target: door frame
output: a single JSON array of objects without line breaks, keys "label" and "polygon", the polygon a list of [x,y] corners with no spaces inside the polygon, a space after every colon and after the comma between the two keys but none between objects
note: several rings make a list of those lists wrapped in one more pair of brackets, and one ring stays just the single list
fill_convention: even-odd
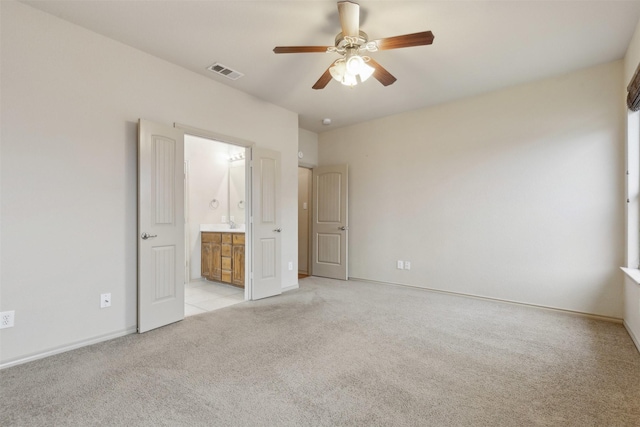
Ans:
[{"label": "door frame", "polygon": [[[298,169],[306,169],[309,173],[309,178],[307,187],[308,197],[308,216],[307,233],[308,237],[307,250],[307,275],[312,276],[313,275],[312,266],[312,237],[313,203],[313,166],[305,166],[301,164],[298,164]],[[300,210],[300,207],[298,203],[298,210]],[[300,251],[299,245],[298,246],[298,251]],[[300,227],[299,223],[297,227]]]},{"label": "door frame", "polygon": [[179,123],[174,123],[174,127],[182,130],[187,135],[209,139],[228,144],[243,147],[250,152],[245,157],[245,230],[245,276],[244,301],[251,300],[253,281],[251,276],[252,258],[252,237],[253,231],[251,226],[252,198],[252,188],[250,160],[252,158],[253,150],[256,144],[254,142],[202,129]]}]

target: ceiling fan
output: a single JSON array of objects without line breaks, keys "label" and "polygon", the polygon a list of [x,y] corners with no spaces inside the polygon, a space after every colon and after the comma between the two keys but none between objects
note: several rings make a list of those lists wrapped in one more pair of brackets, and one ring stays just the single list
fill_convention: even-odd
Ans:
[{"label": "ceiling fan", "polygon": [[431,31],[427,31],[369,41],[368,35],[359,29],[360,13],[360,5],[351,1],[338,1],[337,4],[342,30],[336,37],[334,46],[276,46],[273,51],[277,54],[288,53],[337,53],[342,56],[333,62],[313,86],[313,89],[324,89],[332,78],[347,86],[354,86],[372,76],[385,86],[393,84],[397,79],[371,57],[362,55],[362,53],[433,44],[434,36]]}]

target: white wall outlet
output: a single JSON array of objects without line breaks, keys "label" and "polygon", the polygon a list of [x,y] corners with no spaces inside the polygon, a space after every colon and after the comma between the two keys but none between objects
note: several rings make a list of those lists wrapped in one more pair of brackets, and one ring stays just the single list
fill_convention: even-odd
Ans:
[{"label": "white wall outlet", "polygon": [[111,293],[102,293],[100,297],[100,307],[103,308],[110,307],[111,305]]},{"label": "white wall outlet", "polygon": [[406,270],[410,270],[411,268],[411,262],[409,261],[405,261],[404,264],[404,269]]},{"label": "white wall outlet", "polygon": [[291,271],[293,270],[293,262],[289,261],[291,262],[288,262],[288,270]]},{"label": "white wall outlet", "polygon": [[11,311],[1,312],[0,315],[0,329],[9,328],[14,327],[15,315],[15,311],[13,310]]},{"label": "white wall outlet", "polygon": [[397,269],[404,269],[404,262],[400,260],[398,260],[397,263]]},{"label": "white wall outlet", "polygon": [[223,215],[221,217],[221,223],[226,223],[226,217],[227,216]]},{"label": "white wall outlet", "polygon": [[229,219],[230,217],[230,221],[235,221],[234,216],[232,215],[230,215]]}]

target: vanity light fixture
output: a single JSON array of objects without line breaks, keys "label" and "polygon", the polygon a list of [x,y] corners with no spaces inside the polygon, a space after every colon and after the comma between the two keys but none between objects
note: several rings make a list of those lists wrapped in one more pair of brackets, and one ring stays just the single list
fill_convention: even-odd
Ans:
[{"label": "vanity light fixture", "polygon": [[245,156],[244,152],[240,152],[233,155],[229,158],[229,162],[237,161],[246,159],[245,158]]}]

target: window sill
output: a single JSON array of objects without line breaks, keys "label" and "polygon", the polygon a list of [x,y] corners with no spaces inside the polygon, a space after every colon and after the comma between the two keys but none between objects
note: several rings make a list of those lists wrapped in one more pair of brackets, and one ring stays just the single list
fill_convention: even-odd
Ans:
[{"label": "window sill", "polygon": [[631,279],[637,284],[640,285],[640,270],[638,269],[629,268],[621,267],[621,270]]}]

